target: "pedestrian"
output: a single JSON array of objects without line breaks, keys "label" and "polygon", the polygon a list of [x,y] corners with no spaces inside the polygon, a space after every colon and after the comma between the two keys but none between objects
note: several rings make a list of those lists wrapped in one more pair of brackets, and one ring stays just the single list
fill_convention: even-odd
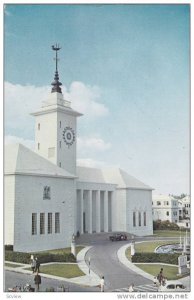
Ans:
[{"label": "pedestrian", "polygon": [[35,272],[36,266],[36,259],[35,261],[34,256],[31,261],[31,267],[33,274]]},{"label": "pedestrian", "polygon": [[37,272],[34,278],[34,279],[36,290],[34,291],[39,292],[39,286],[41,283],[41,276],[37,273],[39,272]]},{"label": "pedestrian", "polygon": [[104,276],[102,276],[100,282],[101,293],[102,292],[104,292],[104,284],[105,286]]},{"label": "pedestrian", "polygon": [[36,270],[34,271],[39,273],[40,272],[39,267],[40,269],[40,263],[37,257],[36,257],[35,261],[36,261],[35,269]]},{"label": "pedestrian", "polygon": [[133,282],[130,286],[129,284],[129,292],[134,292],[134,286]]},{"label": "pedestrian", "polygon": [[156,286],[158,281],[156,275],[153,280],[154,285]]},{"label": "pedestrian", "polygon": [[164,276],[163,273],[163,268],[161,268],[160,272],[157,277],[158,280],[160,285],[162,284]]}]

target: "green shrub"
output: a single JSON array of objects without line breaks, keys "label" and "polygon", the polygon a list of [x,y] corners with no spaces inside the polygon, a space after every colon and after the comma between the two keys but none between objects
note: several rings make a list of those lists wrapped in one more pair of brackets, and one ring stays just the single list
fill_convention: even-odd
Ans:
[{"label": "green shrub", "polygon": [[168,221],[164,221],[158,220],[157,221],[153,221],[153,230],[179,230],[179,226],[175,223],[173,223],[167,220]]},{"label": "green shrub", "polygon": [[5,250],[12,251],[13,251],[13,245],[5,245]]},{"label": "green shrub", "polygon": [[178,258],[180,254],[176,253],[172,254],[151,253],[146,252],[142,253],[134,253],[136,254],[132,256],[132,262],[135,263],[164,263],[177,265],[178,263]]},{"label": "green shrub", "polygon": [[[71,253],[56,254],[53,254],[44,252],[40,253],[41,252],[37,253],[33,253],[34,257],[38,257],[40,264],[44,263],[53,262],[76,262],[76,260],[75,256]],[[28,253],[9,251],[6,250],[5,253],[5,260],[8,261],[17,262],[27,264],[29,264],[31,260],[31,257],[32,253]]]}]

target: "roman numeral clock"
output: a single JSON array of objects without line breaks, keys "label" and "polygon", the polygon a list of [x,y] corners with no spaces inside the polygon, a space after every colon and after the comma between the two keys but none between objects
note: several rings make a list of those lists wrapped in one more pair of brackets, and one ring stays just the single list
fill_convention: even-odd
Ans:
[{"label": "roman numeral clock", "polygon": [[73,144],[75,141],[75,133],[73,129],[70,127],[68,126],[64,128],[63,133],[63,139],[65,143],[68,147],[68,148],[73,145]]}]

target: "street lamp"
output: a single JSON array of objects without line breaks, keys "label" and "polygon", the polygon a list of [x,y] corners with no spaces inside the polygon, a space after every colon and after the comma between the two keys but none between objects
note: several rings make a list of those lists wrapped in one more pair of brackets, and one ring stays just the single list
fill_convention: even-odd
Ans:
[{"label": "street lamp", "polygon": [[89,256],[88,260],[89,270],[89,275],[90,273],[90,268],[91,258]]}]

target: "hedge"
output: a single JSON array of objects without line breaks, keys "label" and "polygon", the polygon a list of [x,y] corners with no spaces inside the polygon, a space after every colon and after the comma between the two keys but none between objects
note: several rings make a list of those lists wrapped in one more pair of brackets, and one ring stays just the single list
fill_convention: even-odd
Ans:
[{"label": "hedge", "polygon": [[[34,257],[38,257],[41,265],[41,263],[56,262],[76,262],[76,260],[75,256],[71,253],[58,254],[44,253],[33,253]],[[31,257],[32,253],[17,252],[6,250],[5,253],[5,260],[8,261],[16,262],[20,263],[29,264],[31,260]]]},{"label": "hedge", "polygon": [[131,258],[133,263],[165,263],[177,265],[178,263],[178,257],[181,255],[177,253],[172,254],[150,253],[146,252],[144,253],[135,253]]}]

